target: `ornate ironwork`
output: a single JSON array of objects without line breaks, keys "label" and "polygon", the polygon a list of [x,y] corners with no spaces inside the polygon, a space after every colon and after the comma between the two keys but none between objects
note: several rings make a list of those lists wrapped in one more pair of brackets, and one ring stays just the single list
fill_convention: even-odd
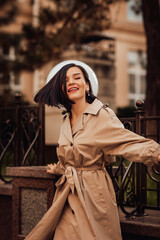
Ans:
[{"label": "ornate ironwork", "polygon": [[0,176],[2,180],[6,182],[10,182],[10,179],[5,178],[4,175],[4,169],[6,165],[12,165],[13,154],[14,144],[13,140],[14,140],[16,129],[14,122],[10,119],[9,119],[5,121],[1,124],[0,131],[0,136],[1,134],[0,141],[0,147],[1,151],[0,158]]},{"label": "ornate ironwork", "polygon": [[[118,166],[109,166],[107,169],[112,179],[115,188],[117,199],[118,204],[123,212],[129,217],[136,214],[140,216],[145,214],[145,208],[151,208],[160,210],[160,165],[155,165],[150,169],[149,169],[141,163],[136,163],[130,162],[123,158],[121,156],[118,160]],[[136,104],[137,105],[136,118],[126,118],[120,119],[126,128],[140,135],[153,139],[158,142],[160,142],[160,117],[157,116],[149,117],[144,116],[143,105],[144,105],[143,101],[139,100]],[[149,192],[154,193],[156,200],[156,204],[154,203],[151,204],[149,198]],[[152,186],[156,184],[156,187],[152,187]]]},{"label": "ornate ironwork", "polygon": [[16,97],[16,103],[14,107],[2,108],[0,110],[0,177],[3,181],[8,182],[12,181],[5,175],[5,168],[8,166],[16,166],[39,165],[45,165],[44,152],[44,106],[40,105],[35,105],[21,106],[19,96]]}]

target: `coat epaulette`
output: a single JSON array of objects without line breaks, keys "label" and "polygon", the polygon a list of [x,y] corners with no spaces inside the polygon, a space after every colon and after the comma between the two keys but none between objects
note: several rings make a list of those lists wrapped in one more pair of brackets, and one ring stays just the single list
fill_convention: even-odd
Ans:
[{"label": "coat epaulette", "polygon": [[110,104],[106,103],[102,105],[104,106],[102,108],[106,109],[106,108],[110,106],[108,105]]}]

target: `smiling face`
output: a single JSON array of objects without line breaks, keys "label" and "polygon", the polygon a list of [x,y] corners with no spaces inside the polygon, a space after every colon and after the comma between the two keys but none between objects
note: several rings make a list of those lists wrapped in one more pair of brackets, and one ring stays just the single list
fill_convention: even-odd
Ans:
[{"label": "smiling face", "polygon": [[66,73],[66,92],[69,99],[76,103],[76,101],[83,100],[87,101],[86,100],[86,91],[90,90],[89,89],[89,85],[90,84],[86,83],[85,78],[81,70],[77,67],[70,67]]}]

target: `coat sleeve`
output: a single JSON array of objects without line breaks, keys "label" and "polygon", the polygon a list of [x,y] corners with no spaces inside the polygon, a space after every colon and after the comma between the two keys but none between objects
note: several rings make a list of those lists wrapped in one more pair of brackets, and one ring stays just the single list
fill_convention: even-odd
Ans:
[{"label": "coat sleeve", "polygon": [[118,156],[122,156],[130,161],[137,162],[143,162],[144,164],[152,166],[154,163],[158,163],[158,156],[160,153],[160,145],[154,141],[150,139],[145,138],[134,133],[124,128],[123,124],[120,121],[116,116],[113,111],[109,108],[104,109],[102,108],[99,112],[94,132],[94,136],[96,145],[100,147],[104,154],[105,155]]},{"label": "coat sleeve", "polygon": [[52,171],[52,174],[59,175],[65,174],[64,173],[64,169],[61,163],[60,162],[59,160],[56,165],[54,167]]}]

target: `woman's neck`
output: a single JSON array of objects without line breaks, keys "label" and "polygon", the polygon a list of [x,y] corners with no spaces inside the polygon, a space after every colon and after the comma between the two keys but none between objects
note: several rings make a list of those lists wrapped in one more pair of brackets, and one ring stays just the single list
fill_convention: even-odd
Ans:
[{"label": "woman's neck", "polygon": [[78,101],[80,102],[76,102],[75,104],[72,104],[71,115],[71,125],[73,126],[76,121],[79,117],[85,110],[87,107],[89,103],[85,101]]}]

